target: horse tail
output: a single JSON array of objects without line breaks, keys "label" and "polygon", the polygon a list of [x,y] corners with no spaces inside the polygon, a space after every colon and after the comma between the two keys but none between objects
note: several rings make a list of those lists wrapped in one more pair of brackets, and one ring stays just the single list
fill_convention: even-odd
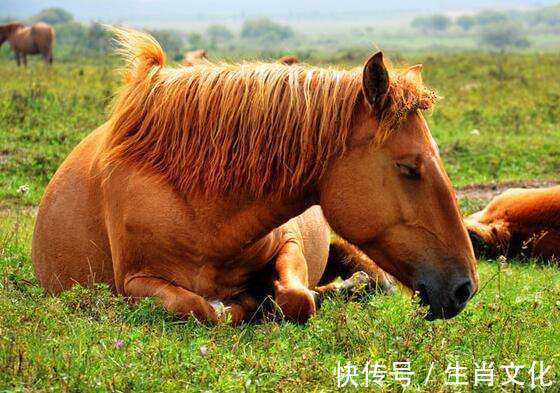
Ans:
[{"label": "horse tail", "polygon": [[133,80],[143,80],[148,77],[152,76],[164,66],[166,61],[165,53],[160,45],[151,35],[132,29],[121,27],[109,27],[109,31],[113,33],[118,47],[117,51],[126,62],[127,66],[123,69],[123,74],[125,81],[129,82]]}]

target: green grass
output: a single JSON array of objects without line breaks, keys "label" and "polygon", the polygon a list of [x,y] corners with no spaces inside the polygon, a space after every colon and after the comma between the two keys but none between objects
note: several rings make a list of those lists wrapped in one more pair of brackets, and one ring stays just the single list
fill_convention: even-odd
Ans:
[{"label": "green grass", "polygon": [[[150,391],[204,390],[219,391],[315,391],[336,389],[335,367],[338,361],[364,367],[365,361],[411,361],[414,386],[406,391],[452,391],[444,382],[444,372],[448,362],[461,361],[471,381],[476,362],[494,361],[498,380],[504,376],[498,365],[511,363],[530,365],[533,360],[543,360],[554,368],[546,377],[560,381],[560,275],[557,267],[537,264],[533,261],[480,261],[481,290],[464,312],[450,321],[426,322],[421,316],[423,311],[404,293],[394,296],[373,296],[358,304],[338,298],[327,300],[318,314],[307,325],[268,322],[234,328],[224,324],[212,328],[191,322],[179,322],[148,300],[132,306],[103,287],[90,289],[76,288],[58,298],[46,297],[34,279],[30,251],[35,208],[50,177],[72,147],[106,118],[106,107],[118,86],[118,77],[111,62],[57,64],[50,70],[35,61],[27,70],[16,69],[11,62],[0,61],[0,298],[0,390],[111,391],[145,390]],[[560,80],[557,76],[560,60],[559,55],[499,55],[455,54],[407,58],[408,62],[422,61],[425,66],[424,79],[445,97],[428,118],[453,182],[458,186],[475,182],[557,178],[560,162],[558,143],[560,135]],[[461,205],[466,214],[480,208],[486,201],[462,200]],[[430,384],[422,385],[432,362],[434,366]],[[384,390],[398,392],[400,388],[389,380]],[[27,195],[16,192],[22,184],[31,187]],[[491,391],[470,385],[463,391]],[[519,377],[527,383],[530,377],[525,370]],[[114,345],[122,339],[122,348]]]}]

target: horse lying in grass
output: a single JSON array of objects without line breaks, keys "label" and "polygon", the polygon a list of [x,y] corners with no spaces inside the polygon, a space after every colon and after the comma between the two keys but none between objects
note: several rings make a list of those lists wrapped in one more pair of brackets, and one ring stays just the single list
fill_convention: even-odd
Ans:
[{"label": "horse lying in grass", "polygon": [[53,49],[55,37],[54,29],[50,25],[40,22],[28,27],[20,23],[11,23],[0,26],[0,47],[6,39],[10,44],[15,55],[18,67],[22,61],[24,66],[27,66],[27,54],[41,54],[46,64],[52,64],[53,60]]},{"label": "horse lying in grass", "polygon": [[512,256],[523,254],[527,256],[539,257],[547,259],[560,257],[560,186],[540,189],[511,189],[494,198],[485,209],[466,218],[465,221],[477,255],[497,256],[502,254]]},{"label": "horse lying in grass", "polygon": [[291,55],[286,55],[281,57],[276,61],[279,63],[287,65],[291,65],[299,63],[299,60],[297,56]]},{"label": "horse lying in grass", "polygon": [[208,55],[207,51],[203,49],[198,49],[200,50],[189,51],[185,52],[182,64],[186,66],[191,66],[199,64],[209,64]]},{"label": "horse lying in grass", "polygon": [[247,320],[254,305],[251,283],[260,276],[272,281],[275,299],[288,320],[304,321],[317,311],[312,289],[319,284],[322,258],[310,258],[298,237],[281,226],[317,204],[334,231],[366,253],[380,267],[420,295],[421,302],[430,306],[427,318],[452,317],[461,311],[478,288],[475,255],[437,149],[420,111],[431,107],[437,96],[422,84],[419,65],[402,72],[388,70],[379,51],[362,68],[351,71],[269,63],[168,68],[160,45],[147,34],[122,29],[116,31],[129,65],[124,87],[116,101],[109,120],[80,143],[53,176],[40,204],[33,239],[33,262],[40,284],[55,294],[77,283],[106,282],[117,292],[133,298],[155,297],[181,317],[193,315],[201,321],[215,321],[219,318],[207,299],[218,299],[235,311],[237,321]]}]

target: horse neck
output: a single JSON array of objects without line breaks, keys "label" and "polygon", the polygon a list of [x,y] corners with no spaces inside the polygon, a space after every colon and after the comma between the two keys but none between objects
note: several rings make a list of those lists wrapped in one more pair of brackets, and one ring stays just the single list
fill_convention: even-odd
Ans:
[{"label": "horse neck", "polygon": [[24,27],[23,25],[12,25],[14,26],[5,27],[3,30],[3,35],[6,40],[10,41],[18,31]]},{"label": "horse neck", "polygon": [[[220,233],[216,233],[216,238],[220,239],[220,248],[233,251],[237,251],[242,248],[259,240],[292,218],[297,216],[313,205],[318,204],[318,194],[311,189],[303,193],[289,197],[265,197],[257,199],[246,199],[238,197],[225,197],[210,203],[204,198],[199,201],[206,210],[210,204],[214,206],[215,211],[220,213],[212,216],[217,220],[211,223],[211,228],[220,228]],[[208,217],[211,221],[213,218]]]}]

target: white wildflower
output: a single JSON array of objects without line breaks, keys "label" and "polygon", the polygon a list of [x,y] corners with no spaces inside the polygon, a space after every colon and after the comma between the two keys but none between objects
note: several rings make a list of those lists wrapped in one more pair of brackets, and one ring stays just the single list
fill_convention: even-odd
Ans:
[{"label": "white wildflower", "polygon": [[24,194],[28,193],[29,190],[29,186],[25,185],[21,185],[17,190],[17,193],[20,194],[24,195]]}]

